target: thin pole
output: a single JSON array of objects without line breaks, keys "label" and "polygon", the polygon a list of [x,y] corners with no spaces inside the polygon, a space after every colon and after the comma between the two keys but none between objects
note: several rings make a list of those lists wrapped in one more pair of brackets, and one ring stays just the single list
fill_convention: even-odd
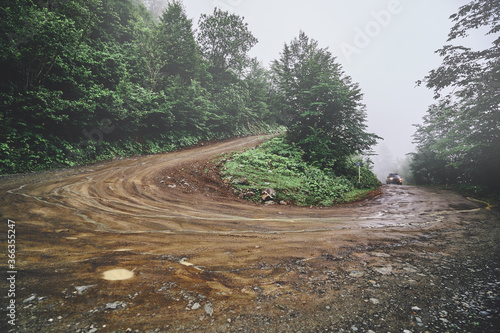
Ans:
[{"label": "thin pole", "polygon": [[358,164],[358,182],[360,185],[360,164]]}]

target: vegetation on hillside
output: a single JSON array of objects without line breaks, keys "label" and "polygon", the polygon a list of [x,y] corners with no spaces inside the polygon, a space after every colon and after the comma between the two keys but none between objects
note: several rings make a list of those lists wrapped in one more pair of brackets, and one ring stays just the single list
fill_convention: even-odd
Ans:
[{"label": "vegetation on hillside", "polygon": [[[346,193],[352,191],[356,185],[363,188],[372,188],[379,185],[379,181],[368,167],[369,164],[358,157],[376,143],[378,136],[366,132],[365,117],[365,106],[361,103],[362,95],[357,84],[352,82],[351,78],[343,73],[341,67],[327,49],[320,48],[318,42],[309,38],[304,32],[300,32],[299,36],[286,45],[279,59],[273,62],[271,73],[274,90],[274,103],[282,109],[281,115],[287,126],[287,133],[282,137],[274,139],[255,150],[250,150],[235,156],[226,165],[226,176],[238,187],[242,196],[258,200],[262,199],[261,194],[268,188],[275,192],[272,196],[272,202],[293,202],[300,205],[329,205],[347,200]],[[362,166],[362,180],[360,183],[356,162]]]},{"label": "vegetation on hillside", "polygon": [[366,132],[366,119],[365,106],[361,103],[362,93],[357,83],[353,83],[351,78],[343,73],[342,69],[330,52],[324,48],[320,48],[318,42],[309,38],[304,32],[300,32],[299,36],[285,45],[280,58],[273,62],[272,70],[276,91],[276,101],[283,110],[282,114],[288,128],[287,135],[288,141],[295,143],[303,150],[305,160],[321,168],[327,168],[342,172],[345,168],[350,156],[368,151],[380,137]]},{"label": "vegetation on hillside", "polygon": [[[226,181],[239,191],[240,196],[256,202],[262,202],[262,194],[268,187],[276,193],[270,201],[274,203],[284,202],[300,205],[318,205],[329,206],[335,203],[344,202],[352,198],[353,191],[360,195],[358,189],[365,191],[372,190],[379,185],[379,181],[369,168],[369,162],[357,157],[349,158],[349,168],[342,174],[336,174],[332,169],[320,168],[306,161],[306,153],[297,145],[288,143],[286,136],[279,136],[262,144],[256,148],[247,150],[241,153],[233,154],[223,160],[223,174]],[[358,183],[358,168],[355,163],[361,163],[361,183]]]},{"label": "vegetation on hillside", "polygon": [[268,69],[257,60],[249,58],[248,52],[257,42],[242,17],[216,8],[212,13],[201,15],[196,30],[181,1],[171,0],[163,10],[150,5],[152,14],[137,0],[5,0],[0,7],[0,70],[4,76],[0,84],[0,174],[26,172],[80,164],[127,155],[158,153],[210,140],[286,129],[287,134],[255,149],[232,157],[226,165],[228,177],[246,177],[251,188],[274,187],[279,199],[304,204],[330,204],[345,200],[344,195],[357,185],[357,162],[362,164],[361,188],[377,186],[376,179],[360,156],[371,148],[378,137],[365,131],[366,114],[360,89],[342,70],[332,54],[302,32],[284,50]]},{"label": "vegetation on hillside", "polygon": [[447,45],[437,51],[443,58],[442,65],[428,74],[424,81],[427,87],[434,90],[436,103],[430,106],[422,125],[417,125],[417,130],[414,136],[417,150],[413,157],[411,166],[415,181],[419,184],[454,184],[475,186],[479,185],[492,191],[499,191],[500,187],[500,106],[500,38],[498,34],[500,30],[500,1],[475,0],[461,7],[451,18],[455,23],[450,32],[448,42],[456,41],[461,37],[467,36],[470,31],[480,28],[488,30],[487,35],[494,37],[490,49],[476,50],[458,45]]},{"label": "vegetation on hillside", "polygon": [[[256,61],[249,61],[247,52],[257,42],[241,17],[217,10],[211,15],[202,15],[197,34],[180,1],[170,1],[156,21],[143,5],[131,0],[37,0],[5,0],[0,6],[0,73],[0,174],[23,172],[86,163],[122,155],[154,153],[194,144],[201,140],[217,139],[274,130],[277,126],[277,114],[268,105],[267,71]],[[221,42],[225,51],[219,53]]]}]

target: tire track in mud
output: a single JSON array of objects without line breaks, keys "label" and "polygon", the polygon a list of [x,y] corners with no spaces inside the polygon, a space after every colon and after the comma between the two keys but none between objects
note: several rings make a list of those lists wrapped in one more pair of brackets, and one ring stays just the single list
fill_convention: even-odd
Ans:
[{"label": "tire track in mud", "polygon": [[[87,331],[99,323],[101,328],[127,329],[120,326],[125,317],[148,317],[148,324],[136,322],[130,325],[142,331],[169,325],[190,333],[200,331],[199,322],[214,324],[212,331],[219,332],[228,325],[226,314],[231,313],[235,327],[264,327],[255,315],[265,305],[266,314],[277,323],[286,309],[299,317],[288,317],[288,323],[306,332],[317,323],[308,320],[324,310],[326,300],[332,308],[345,306],[345,298],[350,292],[363,294],[372,283],[359,287],[354,283],[344,288],[345,281],[363,281],[364,277],[383,281],[399,274],[409,274],[419,283],[424,280],[407,261],[408,257],[444,252],[440,238],[460,239],[463,225],[483,214],[482,204],[468,200],[454,193],[431,188],[384,185],[380,196],[363,202],[327,208],[261,205],[238,199],[211,170],[209,161],[217,155],[257,145],[263,141],[263,137],[248,137],[171,153],[121,159],[79,168],[13,177],[0,178],[2,216],[16,220],[19,226],[19,267],[24,273],[25,286],[21,293],[21,300],[35,293],[49,299],[48,311],[43,304],[22,309],[23,324],[33,331],[45,325],[55,308],[63,314],[69,326],[55,326],[53,331],[73,329]],[[102,274],[117,269],[134,271],[134,277],[123,281],[103,282]],[[192,309],[194,304],[210,306],[216,312],[204,316]],[[368,304],[361,298],[350,303],[354,316]],[[125,309],[110,311],[106,304],[124,304],[116,301],[128,303]],[[75,287],[95,286],[81,295],[74,293]],[[323,327],[330,327],[331,313],[325,313]]]},{"label": "tire track in mud", "polygon": [[[393,220],[414,218],[418,216],[414,214],[403,215],[399,213],[381,212],[354,217],[334,216],[335,210],[324,209],[320,216],[314,217],[276,217],[272,216],[255,218],[245,214],[237,215],[220,213],[220,208],[216,208],[216,212],[212,211],[201,211],[195,207],[175,203],[177,196],[173,198],[163,192],[158,197],[162,196],[162,202],[152,199],[152,194],[144,195],[133,186],[135,191],[131,191],[124,186],[119,186],[115,183],[111,191],[116,192],[119,188],[120,196],[102,190],[102,186],[110,183],[107,177],[102,180],[96,180],[92,177],[86,181],[82,180],[60,187],[56,187],[43,197],[21,192],[25,184],[15,189],[6,191],[10,194],[20,195],[59,208],[72,210],[76,214],[102,231],[121,233],[178,233],[221,234],[257,233],[268,234],[301,233],[332,231],[336,230],[407,227],[416,222],[397,222]],[[183,225],[187,222],[199,221],[198,225],[208,225],[207,222],[215,220],[219,223],[224,222],[243,222],[248,223],[247,230],[199,230],[184,228],[178,229],[160,230],[172,220],[182,221]],[[147,230],[130,230],[128,224],[112,227],[108,224],[94,220],[84,211],[90,211],[118,218],[132,217],[156,221],[149,226],[144,221],[139,224]],[[437,221],[441,221],[443,215],[461,213],[476,212],[482,208],[472,208],[463,210],[445,210],[418,214],[419,217],[438,217]],[[276,223],[286,226],[284,230],[259,230],[252,227],[259,222]],[[298,224],[311,224],[336,225],[332,227],[298,229],[294,226]],[[131,200],[132,197],[140,199]],[[388,221],[391,216],[393,221]],[[214,228],[213,224],[208,227]],[[136,176],[132,173],[130,177]],[[430,221],[424,224],[433,223]]]},{"label": "tire track in mud", "polygon": [[[418,212],[419,206],[427,204],[414,199],[405,201],[411,193],[419,190],[406,187],[386,187],[386,191],[396,195],[400,201],[392,202],[386,196],[372,200],[369,204],[363,204],[353,207],[314,209],[291,207],[266,207],[248,203],[232,198],[211,197],[203,194],[187,193],[178,187],[167,187],[158,182],[159,175],[181,165],[199,160],[206,160],[223,153],[258,144],[263,140],[257,136],[210,146],[173,153],[141,157],[118,162],[119,166],[112,162],[93,170],[64,179],[41,181],[34,184],[23,184],[15,188],[7,190],[8,194],[17,195],[40,202],[56,210],[66,209],[101,231],[120,233],[183,233],[216,234],[259,233],[265,234],[308,233],[325,232],[339,230],[385,228],[398,228],[432,224],[432,218],[448,214],[474,212],[480,208],[474,207],[463,210],[434,210],[430,212]],[[187,173],[181,183],[196,189],[204,185]],[[198,182],[192,186],[188,182]]]},{"label": "tire track in mud", "polygon": [[19,219],[29,222],[33,219],[47,230],[61,230],[69,228],[75,232],[67,239],[80,240],[87,232],[111,235],[140,235],[144,237],[156,235],[182,235],[191,239],[215,239],[226,236],[234,240],[246,235],[254,235],[260,238],[271,235],[280,236],[277,248],[282,252],[287,245],[294,244],[299,249],[335,244],[335,248],[359,241],[366,242],[379,239],[394,239],[398,237],[417,237],[433,230],[446,228],[448,216],[477,213],[481,208],[476,203],[449,192],[408,186],[383,186],[383,195],[360,203],[328,208],[315,208],[284,206],[267,206],[251,203],[238,199],[226,189],[220,179],[207,179],[204,168],[217,155],[257,145],[263,141],[264,137],[251,137],[170,153],[123,159],[68,171],[27,175],[3,185],[6,193],[3,197],[4,202],[8,202],[11,210],[5,214],[15,218],[16,212],[25,215]]}]

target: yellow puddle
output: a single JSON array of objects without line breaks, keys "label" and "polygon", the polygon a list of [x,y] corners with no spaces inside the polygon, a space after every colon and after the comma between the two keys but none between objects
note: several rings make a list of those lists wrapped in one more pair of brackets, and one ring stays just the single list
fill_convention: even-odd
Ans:
[{"label": "yellow puddle", "polygon": [[129,279],[133,277],[134,275],[133,271],[132,271],[125,269],[114,269],[106,271],[103,274],[103,279],[112,281],[123,280]]}]

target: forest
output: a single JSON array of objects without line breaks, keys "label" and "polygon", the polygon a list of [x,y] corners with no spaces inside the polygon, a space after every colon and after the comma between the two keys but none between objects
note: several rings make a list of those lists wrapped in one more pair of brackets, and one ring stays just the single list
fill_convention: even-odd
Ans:
[{"label": "forest", "polygon": [[[121,0],[4,0],[0,8],[0,72],[0,174],[21,173],[74,166],[126,156],[165,152],[207,141],[261,133],[286,133],[285,145],[298,150],[302,160],[315,168],[328,171],[331,177],[342,176],[352,179],[356,160],[369,170],[370,159],[359,157],[370,150],[380,137],[366,131],[366,110],[361,89],[343,70],[330,51],[302,32],[285,45],[277,59],[268,65],[248,55],[257,42],[243,17],[215,8],[212,14],[202,14],[196,22],[187,17],[183,1],[171,0],[164,8],[155,6],[159,1]],[[500,55],[500,5],[498,1],[473,0],[450,17],[454,25],[449,34],[448,43],[457,42],[474,30],[483,29],[492,39],[491,48],[476,50],[459,45],[446,45],[436,52],[443,58],[443,64],[417,83],[435,91],[435,101],[414,134],[415,152],[411,154],[411,176],[416,184],[459,184],[478,185],[495,190],[500,188]]]},{"label": "forest", "polygon": [[211,15],[200,18],[201,29],[198,35],[194,34],[192,21],[188,19],[181,2],[171,2],[159,18],[155,20],[144,6],[131,0],[49,1],[10,0],[2,2],[0,67],[4,76],[0,89],[2,103],[1,120],[0,173],[14,173],[81,164],[121,156],[162,152],[208,140],[277,129],[276,115],[269,105],[268,74],[256,60],[248,59],[247,52],[257,41],[250,33],[242,18],[217,10]]},{"label": "forest", "polygon": [[[412,156],[411,168],[416,184],[463,185],[471,185],[486,188],[488,192],[500,192],[500,115],[500,1],[474,0],[460,8],[451,18],[454,23],[448,37],[449,44],[436,51],[443,59],[441,66],[428,74],[419,84],[423,83],[435,92],[435,103],[429,107],[422,124],[418,125],[414,138],[418,150]],[[462,38],[477,30],[485,31],[486,36],[491,38],[492,42],[489,48],[477,50],[459,44]]]},{"label": "forest", "polygon": [[350,158],[369,150],[379,137],[366,131],[366,112],[359,86],[346,75],[331,53],[302,32],[285,47],[279,58],[266,68],[258,59],[248,57],[249,50],[258,43],[242,17],[217,8],[210,14],[201,15],[195,29],[193,20],[188,18],[182,1],[172,0],[161,11],[134,0],[7,0],[2,2],[1,12],[0,69],[4,78],[0,84],[1,111],[0,174],[19,173],[79,165],[124,156],[164,152],[206,141],[260,133],[286,132],[287,144],[296,144],[303,154],[303,160],[319,168],[327,168],[335,175],[352,169]]}]

